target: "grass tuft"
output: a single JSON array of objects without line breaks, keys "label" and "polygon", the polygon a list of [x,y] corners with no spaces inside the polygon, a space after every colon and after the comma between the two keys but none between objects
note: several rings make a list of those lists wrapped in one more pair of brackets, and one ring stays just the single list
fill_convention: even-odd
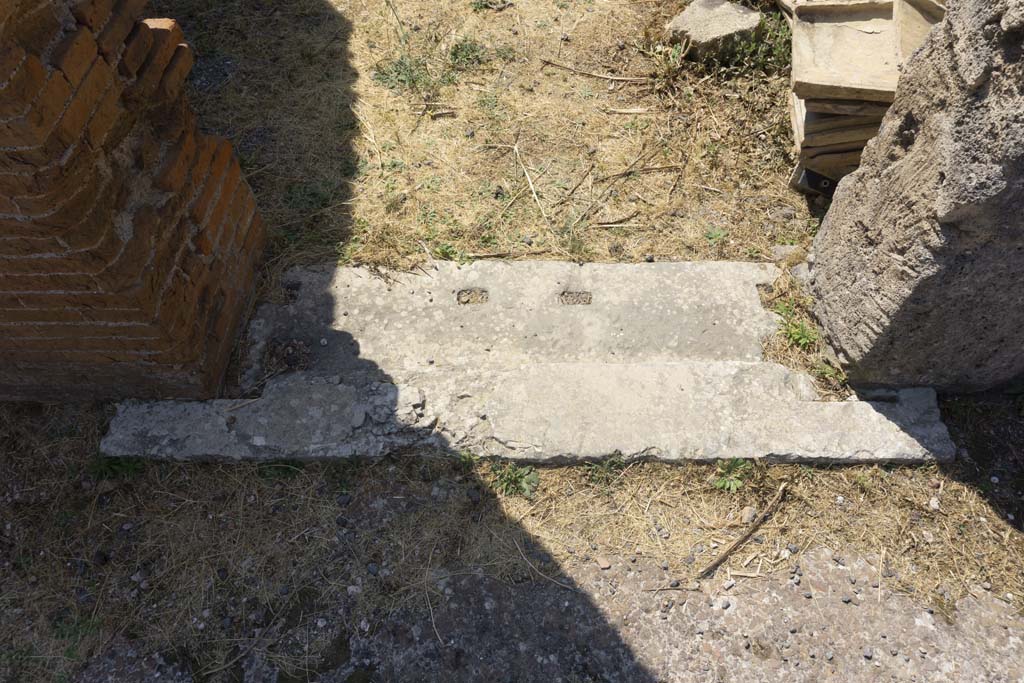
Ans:
[{"label": "grass tuft", "polygon": [[472,39],[465,38],[454,44],[449,51],[449,61],[453,69],[461,71],[467,71],[479,67],[491,60],[490,51],[482,44]]},{"label": "grass tuft", "polygon": [[717,462],[715,475],[711,481],[715,489],[729,493],[735,493],[743,486],[744,482],[751,474],[752,465],[749,461],[737,458],[733,458],[728,460]]},{"label": "grass tuft", "polygon": [[373,72],[374,79],[383,85],[393,90],[402,91],[426,92],[433,87],[434,81],[427,68],[427,64],[425,60],[407,55],[402,55],[394,59],[382,62],[375,66]]},{"label": "grass tuft", "polygon": [[514,463],[495,463],[492,467],[492,473],[494,477],[494,487],[497,492],[506,496],[521,496],[527,498],[533,497],[540,482],[539,474],[533,466],[521,466]]}]

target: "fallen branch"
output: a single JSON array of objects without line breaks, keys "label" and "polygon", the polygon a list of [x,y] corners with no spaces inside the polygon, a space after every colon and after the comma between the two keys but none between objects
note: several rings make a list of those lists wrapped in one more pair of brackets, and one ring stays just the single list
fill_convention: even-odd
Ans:
[{"label": "fallen branch", "polygon": [[629,170],[599,178],[595,181],[599,183],[617,178],[643,174],[677,170],[681,170],[682,166],[678,164],[655,166]]},{"label": "fallen branch", "polygon": [[631,162],[624,171],[613,178],[613,182],[609,183],[604,190],[573,222],[569,228],[571,230],[578,224],[589,217],[590,213],[602,203],[609,194],[619,180],[639,164],[648,162],[659,150],[655,149],[645,155],[643,149],[638,157]]},{"label": "fallen branch", "polygon": [[606,221],[594,222],[595,226],[605,227],[621,225],[626,223],[641,213],[637,210],[626,216],[617,219]]},{"label": "fallen branch", "polygon": [[515,158],[523,172],[534,200],[542,216],[550,228],[551,222],[538,196],[533,180],[518,148],[518,143],[512,145],[498,144],[493,144],[483,145],[487,148],[507,149],[513,152]]},{"label": "fallen branch", "polygon": [[647,77],[634,77],[616,76],[608,74],[601,74],[580,70],[573,67],[557,63],[547,59],[542,58],[541,63],[565,70],[576,74],[615,82],[636,83],[647,83],[652,80]]},{"label": "fallen branch", "polygon": [[698,578],[705,578],[711,574],[726,561],[733,552],[747,541],[754,533],[773,513],[785,495],[788,486],[788,482],[781,485],[775,495],[762,512],[751,524],[748,530],[722,551],[718,557],[697,574]]},{"label": "fallen branch", "polygon": [[593,170],[596,165],[592,162],[585,173],[581,176],[579,180],[567,193],[564,197],[554,204],[554,206],[558,206],[569,200],[576,191],[583,183]]},{"label": "fallen branch", "polygon": [[530,257],[549,254],[551,250],[545,249],[533,250],[523,252],[517,252],[511,251],[505,252],[465,253],[465,258],[471,260],[476,260],[494,258],[511,258]]}]

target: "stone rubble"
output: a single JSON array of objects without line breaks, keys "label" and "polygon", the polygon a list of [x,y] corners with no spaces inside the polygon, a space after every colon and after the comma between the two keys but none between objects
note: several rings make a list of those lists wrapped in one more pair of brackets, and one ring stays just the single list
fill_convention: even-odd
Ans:
[{"label": "stone rubble", "polygon": [[942,19],[945,9],[940,0],[806,0],[793,4],[779,0],[780,8],[793,18],[793,63],[790,113],[798,162],[791,181],[795,189],[831,195],[837,181],[858,167],[865,144],[878,133],[882,118],[893,100],[901,66],[926,38],[931,28]]},{"label": "stone rubble", "polygon": [[726,0],[694,0],[685,10],[669,22],[665,28],[667,42],[688,45],[688,54],[698,59],[726,58],[739,42],[755,39],[762,20],[760,12]]}]

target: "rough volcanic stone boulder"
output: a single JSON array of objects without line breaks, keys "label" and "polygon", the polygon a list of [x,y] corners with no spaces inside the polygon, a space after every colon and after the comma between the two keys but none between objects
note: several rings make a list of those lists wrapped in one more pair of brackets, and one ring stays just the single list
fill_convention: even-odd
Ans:
[{"label": "rough volcanic stone boulder", "polygon": [[667,41],[674,43],[690,41],[690,55],[700,59],[712,57],[726,57],[739,41],[754,38],[758,29],[762,18],[761,12],[724,0],[694,0],[686,9],[665,26]]},{"label": "rough volcanic stone boulder", "polygon": [[854,382],[864,385],[929,385],[949,391],[976,391],[1017,385],[1024,377],[1024,34],[1024,0],[952,0],[947,15],[903,68],[894,102],[877,137],[867,146],[860,169],[843,180],[815,242],[810,287],[817,301],[815,312]]}]

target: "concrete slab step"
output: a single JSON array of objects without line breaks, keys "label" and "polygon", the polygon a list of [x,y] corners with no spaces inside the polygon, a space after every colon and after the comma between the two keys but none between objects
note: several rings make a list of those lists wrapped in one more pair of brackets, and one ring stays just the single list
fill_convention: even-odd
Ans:
[{"label": "concrete slab step", "polygon": [[776,330],[776,317],[761,306],[756,286],[774,281],[779,271],[771,264],[714,262],[631,264],[594,264],[480,261],[464,266],[440,261],[421,273],[377,273],[361,268],[295,270],[284,279],[294,300],[284,305],[262,306],[249,327],[249,384],[264,376],[268,342],[289,338],[303,342],[309,353],[308,367],[327,373],[367,370],[371,364],[390,374],[432,365],[504,365],[520,363],[598,360],[609,362],[701,360],[761,360],[761,339]]},{"label": "concrete slab step", "polygon": [[289,302],[261,307],[250,326],[246,382],[257,398],[198,402],[126,402],[120,405],[101,449],[108,455],[192,460],[377,457],[414,448],[554,463],[613,456],[678,461],[740,457],[788,461],[921,461],[952,458],[953,450],[930,389],[910,389],[865,401],[819,402],[809,377],[761,359],[761,339],[776,330],[776,318],[760,306],[757,288],[777,276],[772,265],[736,263],[604,264],[478,263],[464,267],[442,262],[422,273],[380,276],[361,269],[303,270],[288,274]]},{"label": "concrete slab step", "polygon": [[469,374],[442,367],[408,376],[399,384],[373,380],[354,384],[304,371],[270,381],[261,398],[196,402],[155,401],[121,403],[101,448],[107,455],[189,460],[254,460],[376,457],[412,448],[552,463],[599,459],[608,456],[669,461],[759,458],[775,461],[853,462],[858,461],[912,462],[952,458],[953,448],[938,413],[934,391],[910,388],[875,401],[820,402],[806,377],[775,364],[728,361],[689,361],[657,364],[545,363],[512,368],[483,368]]}]

